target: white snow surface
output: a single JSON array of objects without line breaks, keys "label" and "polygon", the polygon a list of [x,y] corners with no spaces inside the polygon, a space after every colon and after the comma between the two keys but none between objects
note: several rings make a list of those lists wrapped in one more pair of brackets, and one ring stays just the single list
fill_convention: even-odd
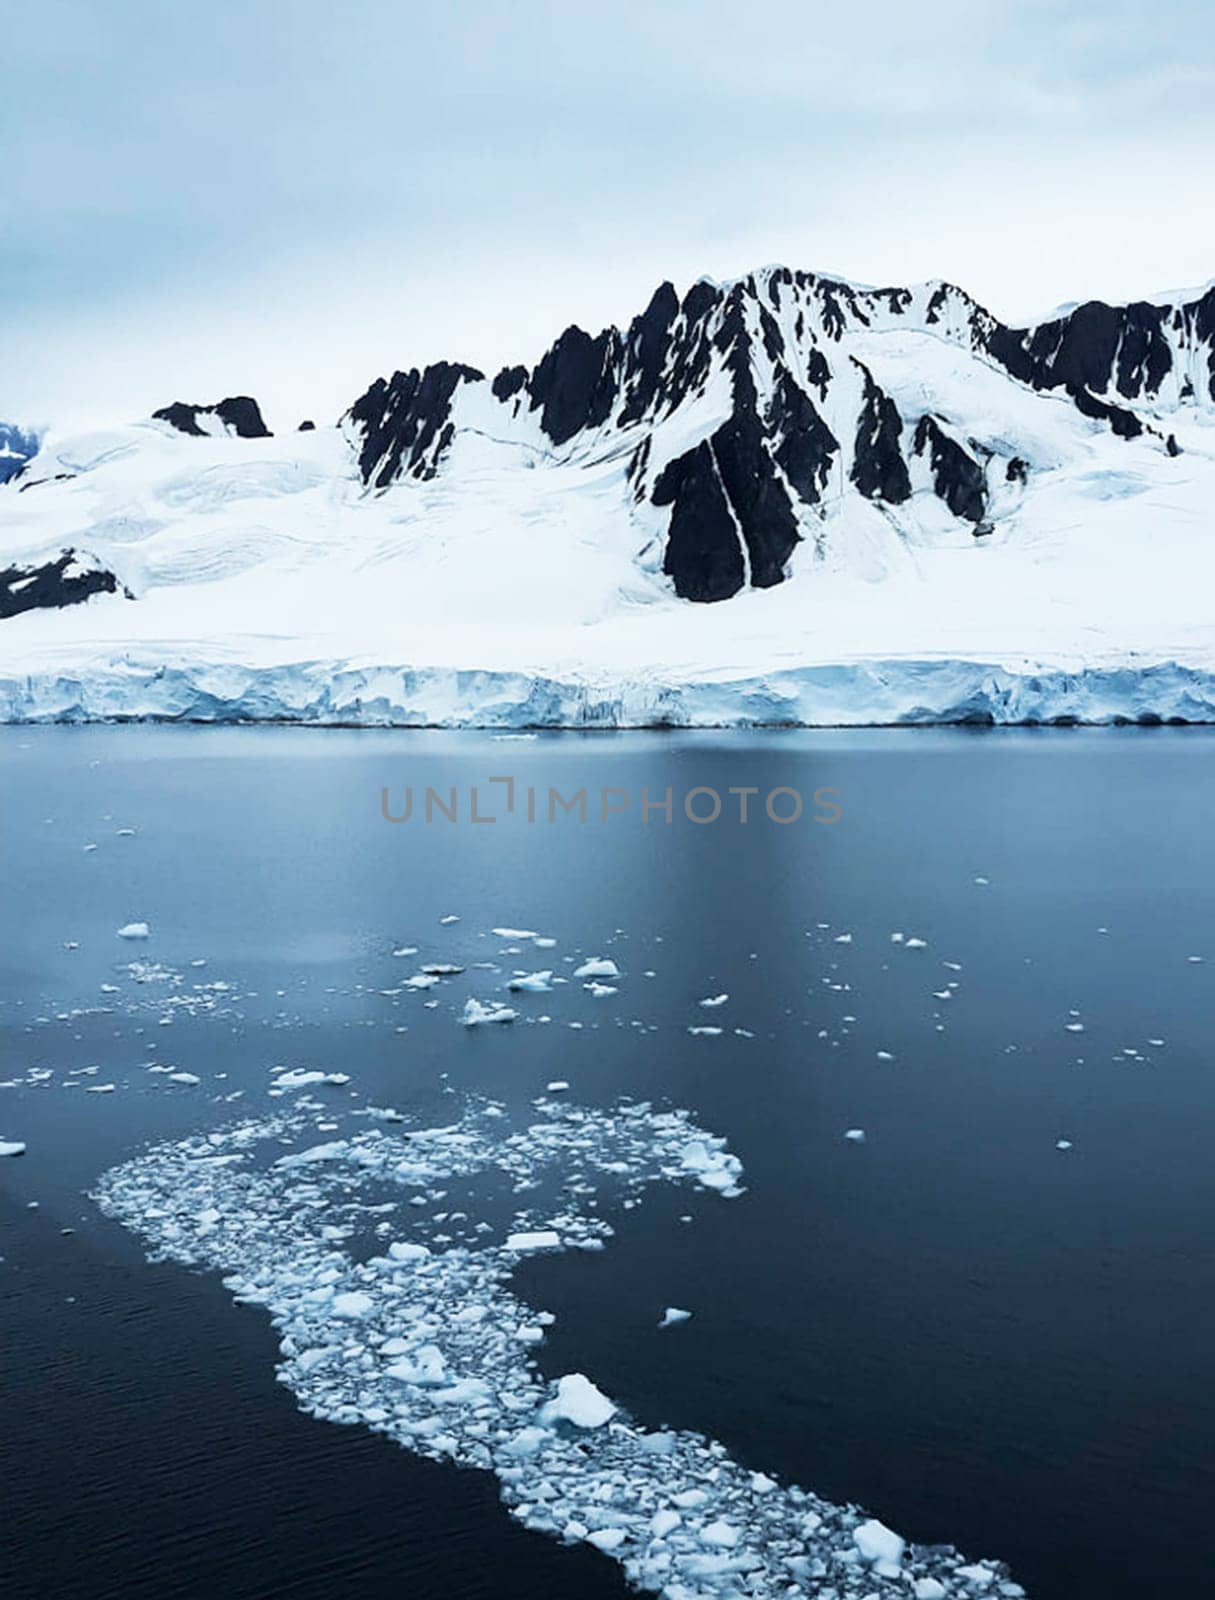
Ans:
[{"label": "white snow surface", "polygon": [[[46,559],[78,545],[111,569],[136,598],[107,593],[64,609],[30,611],[0,622],[0,721],[148,718],[456,727],[889,724],[933,721],[1152,718],[1215,719],[1215,629],[1207,598],[1215,582],[1215,410],[1165,394],[1137,410],[1156,431],[1129,442],[1080,414],[1062,394],[1033,392],[966,347],[953,321],[916,328],[912,314],[851,332],[849,345],[909,419],[929,411],[999,455],[1026,459],[1031,477],[994,507],[995,532],[980,540],[921,482],[903,506],[878,507],[846,484],[847,428],[856,403],[843,362],[823,414],[841,437],[840,483],[807,508],[786,583],[709,606],[679,601],[660,569],[667,512],[635,498],[625,476],[638,431],[593,430],[555,448],[528,414],[512,418],[479,383],[459,389],[453,443],[436,477],[369,492],[358,477],[352,441],[338,425],[269,438],[189,437],[151,421],[78,437],[48,436],[21,483],[3,487],[0,565]],[[719,379],[655,424],[649,474],[718,427],[730,406]],[[1166,455],[1163,433],[1174,433],[1183,453]]]},{"label": "white snow surface", "polygon": [[[757,1599],[833,1593],[840,1600],[861,1600],[890,1562],[908,1583],[935,1581],[950,1600],[974,1595],[970,1572],[1001,1580],[1003,1595],[1022,1594],[998,1566],[971,1567],[950,1547],[908,1545],[855,1507],[836,1505],[737,1463],[720,1444],[691,1431],[654,1431],[625,1413],[583,1372],[546,1382],[533,1357],[551,1315],[521,1303],[510,1283],[516,1257],[495,1247],[492,1226],[479,1245],[392,1237],[422,1226],[409,1198],[489,1170],[503,1173],[521,1196],[553,1169],[563,1182],[562,1248],[605,1242],[613,1230],[596,1203],[600,1188],[615,1202],[636,1205],[652,1182],[692,1183],[738,1194],[714,1175],[742,1170],[723,1140],[698,1127],[688,1112],[629,1102],[606,1111],[543,1101],[532,1124],[513,1127],[501,1106],[473,1101],[460,1119],[440,1127],[380,1125],[309,1147],[314,1128],[303,1110],[155,1146],[102,1176],[94,1196],[101,1209],[143,1238],[151,1256],[216,1270],[239,1303],[264,1306],[280,1336],[279,1376],[307,1413],[334,1422],[367,1426],[422,1456],[494,1473],[511,1514],[528,1528],[567,1542],[588,1542],[619,1563],[634,1586],[676,1600],[748,1595]],[[348,1254],[341,1245],[359,1214],[381,1242],[381,1254]],[[539,1219],[525,1208],[508,1220],[507,1234],[534,1232]],[[389,1217],[382,1202],[394,1188],[402,1197]]]}]

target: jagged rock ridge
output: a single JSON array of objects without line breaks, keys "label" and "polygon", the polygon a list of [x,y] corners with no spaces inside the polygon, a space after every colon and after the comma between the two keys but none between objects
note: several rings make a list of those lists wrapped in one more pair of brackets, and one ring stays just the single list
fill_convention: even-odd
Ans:
[{"label": "jagged rock ridge", "polygon": [[681,597],[706,602],[783,582],[793,551],[854,494],[904,528],[925,496],[940,504],[936,512],[980,536],[990,533],[1026,490],[1036,466],[998,424],[968,417],[964,392],[949,410],[884,388],[885,352],[918,340],[926,350],[944,347],[1008,381],[1010,405],[1025,390],[1127,440],[1146,437],[1170,454],[1178,451],[1167,417],[1177,407],[1215,405],[1215,286],[1171,304],[1083,305],[1032,328],[1006,326],[961,290],[946,283],[876,290],[775,267],[722,287],[699,281],[681,298],[665,283],[626,329],[566,330],[533,368],[506,367],[490,381],[474,368],[444,362],[377,380],[345,416],[364,483],[378,492],[403,479],[428,481],[448,470],[453,445],[463,428],[526,445],[561,461],[623,452],[634,506],[665,514],[660,564]]}]

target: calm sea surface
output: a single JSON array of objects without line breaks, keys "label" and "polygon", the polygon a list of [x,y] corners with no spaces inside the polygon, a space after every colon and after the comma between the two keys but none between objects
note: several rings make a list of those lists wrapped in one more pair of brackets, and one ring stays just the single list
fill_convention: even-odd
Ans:
[{"label": "calm sea surface", "polygon": [[[125,728],[2,729],[0,739],[0,1139],[26,1142],[25,1156],[0,1160],[0,1512],[5,1600],[251,1600],[255,1597],[621,1597],[619,1569],[588,1548],[563,1549],[510,1523],[489,1476],[427,1464],[368,1432],[306,1419],[274,1376],[276,1340],[262,1311],[236,1307],[216,1278],[156,1264],[87,1198],[98,1175],[146,1145],[266,1111],[276,1065],[349,1074],[322,1097],[444,1114],[470,1091],[522,1108],[555,1079],[591,1106],[633,1096],[687,1108],[742,1157],[748,1193],[728,1205],[661,1191],[619,1217],[609,1250],[528,1260],[517,1276],[524,1297],[557,1313],[539,1360],[547,1373],[582,1371],[638,1418],[707,1432],[752,1466],[868,1509],[909,1537],[1005,1560],[1036,1600],[1102,1600],[1208,1591],[1215,1424],[1215,988],[1215,734],[1202,730],[557,735],[514,740],[463,734]],[[514,1027],[464,1029],[465,999],[498,1000],[512,971],[572,967],[598,954],[621,968],[615,994],[592,996],[579,981],[519,999]],[[402,979],[437,960],[467,969],[429,992],[401,989]],[[721,796],[720,820],[697,826],[682,813],[691,789]],[[588,804],[548,819],[549,787]],[[659,1332],[664,1306],[693,1308],[690,1322]],[[754,789],[745,826],[729,789]],[[539,930],[552,948],[492,933]],[[115,936],[145,920],[147,941]]]}]

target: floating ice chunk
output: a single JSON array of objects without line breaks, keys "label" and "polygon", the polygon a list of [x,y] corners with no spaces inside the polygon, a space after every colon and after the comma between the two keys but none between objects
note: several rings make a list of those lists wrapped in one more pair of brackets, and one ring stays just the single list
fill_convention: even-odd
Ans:
[{"label": "floating ice chunk", "polygon": [[515,1337],[520,1343],[531,1345],[543,1342],[545,1336],[543,1328],[536,1324],[521,1324],[515,1331]]},{"label": "floating ice chunk", "polygon": [[544,970],[526,974],[517,975],[508,982],[508,989],[514,992],[539,993],[551,991],[553,974],[552,970]]},{"label": "floating ice chunk", "polygon": [[680,1163],[683,1170],[694,1175],[698,1183],[733,1198],[739,1193],[738,1180],[743,1172],[739,1159],[723,1148],[711,1146],[704,1140],[692,1139],[686,1144],[681,1152]]},{"label": "floating ice chunk", "polygon": [[485,1023],[496,1024],[509,1024],[517,1019],[517,1012],[503,1005],[491,1004],[487,1005],[479,1001],[474,997],[468,997],[462,1015],[462,1022],[467,1028]]},{"label": "floating ice chunk", "polygon": [[891,1052],[884,1050],[880,1050],[876,1052],[876,1057],[879,1061],[890,1062],[894,1060],[895,1056]]},{"label": "floating ice chunk", "polygon": [[331,1303],[331,1311],[334,1316],[347,1320],[360,1320],[368,1315],[373,1310],[375,1302],[366,1292],[352,1291],[335,1295]]},{"label": "floating ice chunk", "polygon": [[440,917],[439,921],[440,925],[448,926],[456,923],[461,920],[458,914],[447,914]]},{"label": "floating ice chunk", "polygon": [[534,945],[539,949],[548,949],[555,948],[557,943],[556,938],[536,935],[533,938]]},{"label": "floating ice chunk", "polygon": [[853,941],[853,936],[851,932],[835,935],[834,942],[838,944],[851,944]]},{"label": "floating ice chunk", "polygon": [[347,1141],[341,1140],[327,1143],[311,1147],[303,1151],[289,1154],[278,1159],[275,1164],[280,1170],[343,1159],[348,1154],[349,1146]]},{"label": "floating ice chunk", "polygon": [[27,1147],[24,1142],[16,1141],[0,1141],[0,1157],[18,1157],[25,1154]]},{"label": "floating ice chunk", "polygon": [[993,1581],[996,1575],[991,1569],[980,1564],[958,1566],[955,1570],[957,1576],[980,1588],[987,1588]]},{"label": "floating ice chunk", "polygon": [[871,1564],[875,1572],[881,1576],[894,1578],[900,1575],[905,1542],[901,1537],[876,1519],[870,1519],[853,1530],[853,1541],[862,1558]]},{"label": "floating ice chunk", "polygon": [[421,971],[424,976],[438,977],[459,975],[465,971],[464,966],[452,963],[434,962],[423,965]]},{"label": "floating ice chunk", "polygon": [[1062,1151],[1067,1151],[1072,1149],[1073,1145],[1072,1141],[1065,1139],[1059,1139],[1056,1143],[1056,1149]]},{"label": "floating ice chunk", "polygon": [[388,1255],[392,1262],[399,1264],[413,1264],[429,1258],[431,1253],[428,1247],[414,1242],[407,1241],[390,1243]]},{"label": "floating ice chunk", "polygon": [[654,1514],[649,1525],[649,1530],[653,1538],[658,1539],[663,1538],[681,1524],[682,1519],[679,1513],[670,1509],[664,1509]]},{"label": "floating ice chunk", "polygon": [[1078,1021],[1073,1021],[1065,1024],[1065,1030],[1076,1034],[1084,1032],[1085,1028],[1083,1023]]},{"label": "floating ice chunk", "polygon": [[976,885],[985,886],[989,884],[990,880],[988,877],[981,875],[976,875],[972,880]]},{"label": "floating ice chunk", "polygon": [[555,1230],[538,1230],[529,1232],[518,1232],[510,1235],[506,1240],[505,1248],[520,1253],[524,1253],[561,1248],[561,1237]]},{"label": "floating ice chunk", "polygon": [[175,1071],[168,1074],[169,1081],[190,1085],[198,1085],[201,1081],[199,1076],[190,1072],[184,1071]]},{"label": "floating ice chunk", "polygon": [[417,991],[427,991],[437,986],[439,982],[439,977],[432,973],[423,972],[412,976],[404,981],[403,987]]},{"label": "floating ice chunk", "polygon": [[606,1553],[616,1550],[624,1541],[626,1537],[625,1531],[618,1527],[611,1527],[590,1532],[587,1537],[587,1541]]},{"label": "floating ice chunk", "polygon": [[912,936],[907,938],[903,941],[905,949],[922,949],[927,947],[927,941],[921,937]]},{"label": "floating ice chunk", "polygon": [[609,958],[597,957],[588,959],[575,969],[574,977],[579,979],[596,978],[613,978],[621,976],[616,962]]},{"label": "floating ice chunk", "polygon": [[150,938],[150,928],[148,923],[144,921],[136,921],[124,925],[117,930],[117,937],[126,940],[144,940]]},{"label": "floating ice chunk", "polygon": [[596,998],[610,997],[618,992],[617,987],[595,981],[590,981],[583,985],[586,991]]},{"label": "floating ice chunk", "polygon": [[570,1087],[570,1083],[565,1080],[554,1080],[546,1084],[546,1091],[550,1093],[555,1093],[568,1091]]},{"label": "floating ice chunk", "polygon": [[394,958],[406,958],[417,954],[419,947],[415,946],[404,945],[393,949],[391,953]]},{"label": "floating ice chunk", "polygon": [[401,1382],[420,1387],[438,1387],[448,1382],[448,1375],[443,1355],[440,1349],[434,1344],[423,1344],[413,1351],[412,1357],[396,1362],[384,1369],[387,1376]]},{"label": "floating ice chunk", "polygon": [[722,1519],[716,1519],[703,1527],[700,1531],[700,1538],[702,1542],[716,1548],[731,1549],[737,1544],[740,1536],[739,1529]]},{"label": "floating ice chunk", "polygon": [[319,1084],[346,1085],[351,1081],[349,1075],[342,1073],[328,1073],[318,1070],[293,1069],[281,1073],[273,1080],[276,1088],[298,1089]]},{"label": "floating ice chunk", "polygon": [[940,1581],[931,1577],[916,1579],[913,1588],[914,1600],[944,1600],[948,1592]]},{"label": "floating ice chunk", "polygon": [[865,1142],[866,1138],[865,1130],[860,1128],[852,1128],[845,1131],[843,1137],[847,1141],[859,1144]]},{"label": "floating ice chunk", "polygon": [[720,1026],[704,1025],[689,1026],[687,1030],[690,1035],[704,1037],[717,1037],[722,1035],[723,1030]]},{"label": "floating ice chunk", "polygon": [[704,1008],[714,1008],[722,1006],[729,1000],[729,994],[724,992],[715,996],[702,999],[699,1001],[699,1005]]},{"label": "floating ice chunk", "polygon": [[492,934],[497,937],[512,941],[535,940],[538,936],[534,930],[526,930],[507,927],[496,927],[491,929]]},{"label": "floating ice chunk", "polygon": [[548,1444],[552,1442],[553,1436],[549,1430],[536,1426],[530,1426],[522,1429],[500,1447],[503,1452],[514,1457],[524,1459],[534,1457]]},{"label": "floating ice chunk", "polygon": [[539,1418],[542,1423],[549,1424],[559,1421],[566,1421],[580,1428],[590,1429],[602,1426],[616,1413],[617,1407],[582,1373],[566,1374],[558,1380],[556,1396],[545,1403],[540,1409]]},{"label": "floating ice chunk", "polygon": [[667,1307],[658,1325],[662,1329],[679,1324],[690,1319],[692,1315],[691,1311],[675,1307]]},{"label": "floating ice chunk", "polygon": [[[86,1092],[97,1094],[106,1094],[115,1092],[115,1084],[111,1082],[106,1084],[91,1085],[87,1086]],[[196,1083],[199,1080],[193,1079]]]},{"label": "floating ice chunk", "polygon": [[890,938],[890,942],[895,943],[903,943],[905,936],[901,931],[896,931],[891,933]]}]

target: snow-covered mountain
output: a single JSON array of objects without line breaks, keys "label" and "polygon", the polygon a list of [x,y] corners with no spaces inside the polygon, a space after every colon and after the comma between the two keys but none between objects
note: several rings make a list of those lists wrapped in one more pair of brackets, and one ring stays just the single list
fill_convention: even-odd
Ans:
[{"label": "snow-covered mountain", "polygon": [[38,452],[38,439],[36,435],[13,424],[0,422],[0,485],[21,470],[27,461]]},{"label": "snow-covered mountain", "polygon": [[681,297],[666,283],[626,329],[567,330],[535,365],[485,374],[450,362],[377,379],[336,424],[271,434],[254,399],[170,404],[143,423],[81,438],[51,438],[0,493],[0,710],[9,716],[143,714],[446,722],[885,721],[932,716],[1213,716],[1215,637],[1205,598],[1215,567],[1215,287],[1120,307],[1089,302],[1029,328],[1010,328],[948,283],[876,290],[775,267],[721,287],[702,280]]}]

